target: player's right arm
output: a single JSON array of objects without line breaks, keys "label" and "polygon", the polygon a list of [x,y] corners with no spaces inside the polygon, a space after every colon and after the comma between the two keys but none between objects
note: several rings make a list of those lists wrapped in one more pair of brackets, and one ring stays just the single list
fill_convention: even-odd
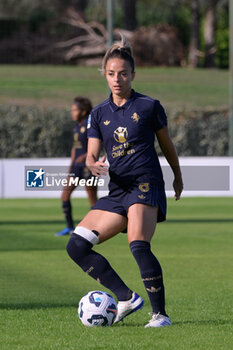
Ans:
[{"label": "player's right arm", "polygon": [[105,164],[106,158],[104,155],[100,161],[99,158],[102,142],[100,139],[96,138],[91,138],[91,136],[88,140],[88,147],[86,161],[86,165],[92,173],[95,176],[99,177],[102,175],[106,175],[108,171],[108,168],[106,162]]}]

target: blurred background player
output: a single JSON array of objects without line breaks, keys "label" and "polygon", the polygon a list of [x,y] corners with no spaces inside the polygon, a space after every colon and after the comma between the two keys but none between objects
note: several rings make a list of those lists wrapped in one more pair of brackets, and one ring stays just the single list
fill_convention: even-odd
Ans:
[{"label": "blurred background player", "polygon": [[[76,97],[72,105],[71,109],[71,113],[72,119],[75,123],[73,135],[73,146],[71,152],[71,162],[69,172],[73,174],[80,179],[87,179],[91,176],[90,171],[86,168],[85,164],[87,152],[87,119],[92,109],[92,105],[89,99],[82,97]],[[63,213],[64,213],[67,225],[67,227],[61,231],[56,233],[57,236],[67,235],[72,233],[74,229],[74,225],[72,215],[72,209],[70,199],[72,193],[77,186],[75,184],[71,184],[73,185],[64,187],[61,196]],[[86,186],[86,189],[91,207],[94,206],[97,200],[97,188],[94,186]],[[69,182],[69,176],[68,179]]]}]

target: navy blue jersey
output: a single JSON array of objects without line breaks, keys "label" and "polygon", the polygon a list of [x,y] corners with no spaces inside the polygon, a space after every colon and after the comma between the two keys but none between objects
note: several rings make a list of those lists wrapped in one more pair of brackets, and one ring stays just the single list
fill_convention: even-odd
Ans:
[{"label": "navy blue jersey", "polygon": [[108,99],[93,109],[88,122],[88,138],[98,138],[103,140],[110,166],[109,172],[110,176],[113,180],[118,178],[127,179],[131,179],[131,175],[139,175],[147,173],[151,175],[157,182],[163,182],[163,177],[157,154],[154,147],[155,131],[167,126],[167,118],[164,110],[159,101],[138,93],[133,90],[130,99],[123,105],[119,107],[113,103],[111,95]]},{"label": "navy blue jersey", "polygon": [[75,159],[76,159],[81,155],[86,153],[87,151],[87,119],[84,119],[80,125],[77,121],[76,123],[73,132],[73,146],[75,149]]}]

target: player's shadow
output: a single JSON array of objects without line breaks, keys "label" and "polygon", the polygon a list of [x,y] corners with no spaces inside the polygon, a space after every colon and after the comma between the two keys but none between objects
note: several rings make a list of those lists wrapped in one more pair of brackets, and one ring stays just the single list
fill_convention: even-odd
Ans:
[{"label": "player's shadow", "polygon": [[[0,223],[0,225],[33,225],[31,224],[40,225],[46,225],[63,224],[63,225],[65,224],[64,220],[36,220],[14,221],[15,220],[9,221],[5,221],[1,220]],[[79,223],[80,221],[76,222]]]},{"label": "player's shadow", "polygon": [[[206,320],[188,321],[190,320],[184,321],[178,321],[172,322],[172,326],[192,325],[196,325],[207,326],[211,325],[215,326],[220,325],[228,325],[228,324],[232,325],[233,321],[233,320],[215,319],[217,320]],[[128,319],[126,323],[122,322],[117,323],[114,327],[142,327],[142,323],[130,323],[130,319],[129,321]]]},{"label": "player's shadow", "polygon": [[[220,219],[214,218],[206,218],[208,219],[200,218],[188,218],[178,219],[180,218],[174,219],[170,219],[168,218],[165,223],[167,224],[172,223],[228,223],[233,222],[233,218],[218,218]],[[64,220],[51,220],[47,219],[49,220],[29,220],[21,221],[23,220],[17,221],[14,220],[10,221],[6,221],[2,220],[0,221],[0,225],[30,225],[34,224],[37,225],[46,225],[63,224],[64,226]],[[80,221],[76,221],[77,225]]]},{"label": "player's shadow", "polygon": [[170,223],[228,223],[233,222],[233,218],[205,218],[207,219],[201,218],[193,218],[187,219],[189,218],[181,219],[170,219],[168,218],[166,222],[167,224]]},{"label": "player's shadow", "polygon": [[184,321],[176,321],[171,324],[173,325],[192,325],[220,325],[231,324],[232,326],[233,320],[217,319],[213,320],[213,319],[211,320],[205,320],[189,321],[190,320]]},{"label": "player's shadow", "polygon": [[14,303],[0,303],[0,309],[5,310],[32,310],[47,309],[60,308],[73,307],[77,308],[77,305],[73,303],[69,302],[71,303],[50,303],[52,304],[46,303],[30,303],[26,304]]}]

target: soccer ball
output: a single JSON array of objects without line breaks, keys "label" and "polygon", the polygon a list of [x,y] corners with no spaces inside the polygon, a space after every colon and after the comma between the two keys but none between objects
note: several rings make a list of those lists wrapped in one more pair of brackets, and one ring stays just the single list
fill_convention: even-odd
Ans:
[{"label": "soccer ball", "polygon": [[83,325],[90,327],[111,326],[113,323],[117,315],[117,304],[114,298],[109,294],[105,292],[101,291],[92,291],[87,294],[83,296],[79,303],[78,308],[78,315]]}]

